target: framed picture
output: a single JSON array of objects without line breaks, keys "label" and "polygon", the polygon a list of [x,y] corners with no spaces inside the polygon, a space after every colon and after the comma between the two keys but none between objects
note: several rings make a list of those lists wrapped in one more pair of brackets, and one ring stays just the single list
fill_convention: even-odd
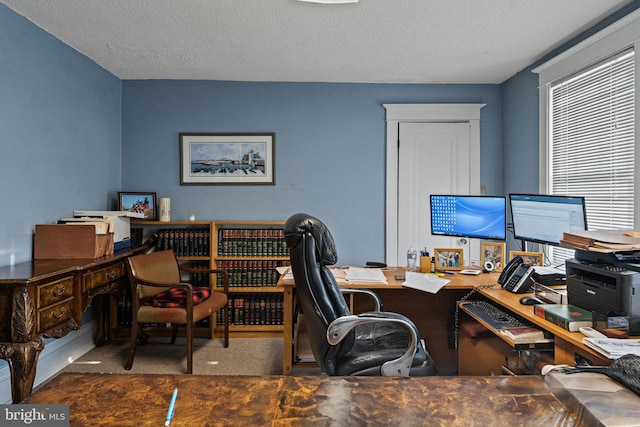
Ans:
[{"label": "framed picture", "polygon": [[436,270],[460,270],[464,269],[463,249],[453,248],[434,248],[434,256],[436,264]]},{"label": "framed picture", "polygon": [[483,242],[481,249],[481,261],[483,268],[487,262],[491,262],[494,267],[493,271],[501,272],[504,267],[505,262],[505,258],[506,244],[503,242]]},{"label": "framed picture", "polygon": [[144,213],[144,219],[153,220],[157,219],[156,196],[156,192],[118,192],[118,210],[131,212]]},{"label": "framed picture", "polygon": [[275,185],[275,133],[241,133],[219,134],[191,133],[180,133],[180,185]]},{"label": "framed picture", "polygon": [[521,256],[523,259],[523,263],[528,265],[539,266],[543,266],[543,253],[539,252],[531,252],[513,251],[509,251],[509,258],[510,260],[517,256]]}]

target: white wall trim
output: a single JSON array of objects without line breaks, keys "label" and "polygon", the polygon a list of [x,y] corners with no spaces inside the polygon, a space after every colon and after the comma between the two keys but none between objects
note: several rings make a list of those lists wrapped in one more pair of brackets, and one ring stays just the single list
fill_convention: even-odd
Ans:
[{"label": "white wall trim", "polygon": [[[614,23],[537,67],[532,71],[539,74],[539,192],[548,193],[548,166],[549,162],[548,143],[549,133],[548,114],[548,100],[550,87],[552,83],[600,61],[616,53],[632,47],[636,53],[635,58],[636,82],[640,81],[640,59],[637,54],[640,47],[640,9],[637,9]],[[636,84],[635,92],[636,112],[635,119],[636,147],[639,142],[637,135],[640,130],[640,103],[640,85]],[[640,212],[640,195],[637,187],[635,199],[635,212]],[[640,182],[640,167],[635,167],[635,183]],[[635,153],[635,159],[636,165],[640,165],[640,150],[636,148]],[[634,214],[635,227],[640,227],[640,215]]]},{"label": "white wall trim", "polygon": [[[397,247],[398,235],[398,152],[399,124],[405,122],[444,123],[469,122],[470,128],[470,144],[471,148],[470,155],[480,159],[480,110],[487,104],[382,104],[386,111],[386,169],[385,258],[386,264],[396,264],[398,257]],[[480,183],[479,169],[475,174]]]},{"label": "white wall trim", "polygon": [[531,71],[539,74],[539,85],[542,86],[566,76],[597,62],[619,51],[632,46],[640,37],[640,9],[637,9],[614,23],[535,68]]},{"label": "white wall trim", "polygon": [[[73,331],[64,337],[59,339],[51,339],[46,341],[44,350],[39,355],[36,374],[34,382],[34,388],[43,383],[55,375],[75,360],[83,355],[95,347],[94,341],[94,337],[97,327],[96,321],[93,320],[83,325],[81,329]],[[0,403],[7,404],[12,402],[11,392],[10,371],[7,363],[3,363],[0,369]]]}]

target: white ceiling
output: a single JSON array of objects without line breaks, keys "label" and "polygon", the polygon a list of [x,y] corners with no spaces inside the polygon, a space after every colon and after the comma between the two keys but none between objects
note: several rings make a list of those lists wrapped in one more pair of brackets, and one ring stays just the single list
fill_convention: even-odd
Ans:
[{"label": "white ceiling", "polygon": [[408,83],[501,83],[565,42],[627,4],[632,0],[361,0],[357,3],[334,5],[307,3],[294,0],[0,0],[4,4],[94,61],[121,79],[178,79],[260,81]]}]

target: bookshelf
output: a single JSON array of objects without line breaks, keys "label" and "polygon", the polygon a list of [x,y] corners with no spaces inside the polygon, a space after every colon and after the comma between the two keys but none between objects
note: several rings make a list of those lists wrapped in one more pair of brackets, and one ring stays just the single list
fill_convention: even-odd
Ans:
[{"label": "bookshelf", "polygon": [[[284,222],[279,221],[253,222],[231,221],[213,221],[212,226],[212,267],[229,271],[229,300],[231,317],[230,332],[231,336],[240,336],[281,337],[284,330],[283,289],[277,285],[279,276],[275,270],[276,267],[289,265],[289,255],[284,241],[283,228]],[[215,333],[222,333],[221,329]]]},{"label": "bookshelf", "polygon": [[[179,262],[194,267],[225,269],[229,271],[229,291],[230,337],[281,337],[284,329],[282,288],[277,286],[278,276],[275,267],[289,265],[288,251],[284,242],[282,226],[285,222],[277,221],[131,221],[132,236],[140,232],[143,242],[155,232],[158,236],[156,249],[173,249]],[[130,290],[125,288],[111,305],[111,324],[114,337],[128,337],[130,329],[130,310],[127,306]],[[222,311],[216,315],[213,324],[199,324],[194,331],[195,336],[204,338],[223,337]],[[212,286],[218,289],[217,277],[200,276],[195,273],[184,278],[195,284],[212,279]],[[149,333],[163,336],[170,333],[169,329],[155,328]]]}]

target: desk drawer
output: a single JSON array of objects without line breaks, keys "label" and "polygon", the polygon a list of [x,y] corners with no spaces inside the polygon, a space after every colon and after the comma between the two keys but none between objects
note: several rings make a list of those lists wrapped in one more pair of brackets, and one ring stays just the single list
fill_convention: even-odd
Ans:
[{"label": "desk drawer", "polygon": [[119,262],[108,267],[89,272],[83,275],[82,287],[82,292],[84,293],[98,287],[111,283],[124,277],[125,273],[124,262]]},{"label": "desk drawer", "polygon": [[66,299],[73,296],[73,291],[74,279],[72,275],[43,285],[38,285],[37,290],[37,305],[38,309],[43,308],[47,306]]},{"label": "desk drawer", "polygon": [[37,331],[44,331],[73,317],[74,298],[69,298],[61,302],[42,308],[38,310],[37,327]]}]

